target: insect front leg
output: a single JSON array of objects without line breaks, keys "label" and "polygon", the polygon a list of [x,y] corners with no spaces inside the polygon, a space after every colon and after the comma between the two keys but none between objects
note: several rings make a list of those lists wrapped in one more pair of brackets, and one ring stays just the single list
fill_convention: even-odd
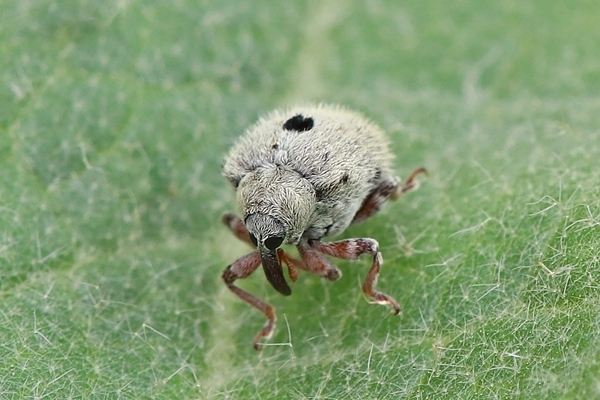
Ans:
[{"label": "insect front leg", "polygon": [[277,249],[277,254],[281,263],[286,265],[288,269],[288,273],[290,278],[292,282],[296,282],[298,278],[297,269],[298,268],[306,270],[306,266],[304,265],[302,261],[298,260],[286,253],[282,248]]},{"label": "insect front leg", "polygon": [[260,350],[260,341],[264,338],[271,338],[275,327],[276,315],[274,307],[242,289],[234,285],[235,280],[245,278],[252,274],[258,267],[261,263],[261,257],[257,250],[240,258],[230,265],[223,271],[222,278],[228,288],[240,298],[263,313],[266,317],[267,321],[262,329],[258,332],[253,341],[253,345],[256,350]]},{"label": "insect front leg", "polygon": [[333,281],[339,279],[342,275],[341,271],[334,265],[316,251],[306,242],[301,242],[297,247],[303,262],[299,262],[295,267],[302,269]]},{"label": "insect front leg", "polygon": [[232,232],[237,238],[255,247],[250,238],[250,235],[242,220],[234,214],[227,212],[222,217],[222,221]]},{"label": "insect front leg", "polygon": [[383,262],[382,254],[379,250],[379,246],[376,240],[368,238],[357,238],[353,239],[348,239],[327,243],[315,240],[308,243],[315,250],[326,255],[346,260],[356,259],[363,254],[369,254],[373,256],[373,263],[362,285],[362,290],[364,294],[378,304],[387,305],[391,306],[397,315],[400,311],[400,307],[396,300],[389,296],[375,289],[381,266]]},{"label": "insect front leg", "polygon": [[388,199],[396,200],[404,194],[418,188],[418,182],[415,178],[420,174],[427,174],[426,168],[421,167],[414,170],[400,187],[395,179],[388,179],[384,181],[374,190],[368,195],[355,215],[352,224],[361,222],[377,213]]}]

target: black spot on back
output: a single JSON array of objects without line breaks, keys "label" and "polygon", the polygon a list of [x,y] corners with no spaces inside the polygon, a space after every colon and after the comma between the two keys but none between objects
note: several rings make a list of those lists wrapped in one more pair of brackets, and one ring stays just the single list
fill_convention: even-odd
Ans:
[{"label": "black spot on back", "polygon": [[341,184],[345,184],[348,183],[349,179],[349,176],[346,172],[341,179],[340,182]]},{"label": "black spot on back", "polygon": [[272,145],[272,149],[277,150],[279,147],[280,146],[276,143]]},{"label": "black spot on back", "polygon": [[293,131],[302,132],[307,131],[313,128],[314,124],[314,120],[310,117],[306,118],[299,114],[289,119],[284,123],[283,128],[288,131]]}]

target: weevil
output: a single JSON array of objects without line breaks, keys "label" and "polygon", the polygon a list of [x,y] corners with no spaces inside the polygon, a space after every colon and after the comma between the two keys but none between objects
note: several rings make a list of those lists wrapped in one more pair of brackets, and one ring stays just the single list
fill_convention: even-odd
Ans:
[{"label": "weevil", "polygon": [[[285,278],[282,265],[286,265],[290,281],[297,281],[297,269],[303,270],[333,281],[339,279],[343,273],[324,256],[350,260],[365,254],[372,256],[373,261],[362,286],[363,293],[375,303],[390,306],[395,314],[400,313],[400,306],[394,298],[379,291],[375,287],[383,260],[377,240],[370,238],[354,238],[324,243],[323,238],[340,234],[350,225],[363,221],[377,213],[388,199],[395,200],[404,194],[418,187],[417,175],[428,173],[423,167],[415,169],[402,184],[392,170],[393,157],[387,137],[381,129],[360,114],[338,106],[320,104],[294,107],[276,110],[260,119],[237,140],[224,160],[223,174],[234,187],[241,217],[229,212],[223,216],[223,222],[237,238],[253,246],[255,250],[238,259],[224,270],[222,278],[229,289],[244,301],[264,314],[268,320],[253,340],[254,347],[260,350],[262,340],[272,337],[276,321],[276,313],[273,306],[235,285],[236,280],[248,277],[262,264],[265,277],[275,290],[288,297],[292,291]],[[296,246],[300,259],[293,257],[281,248],[282,244]]]}]

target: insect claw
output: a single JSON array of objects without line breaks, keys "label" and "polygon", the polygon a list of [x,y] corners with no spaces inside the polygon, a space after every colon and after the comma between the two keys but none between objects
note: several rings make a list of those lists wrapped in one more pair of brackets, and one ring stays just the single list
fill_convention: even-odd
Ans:
[{"label": "insect claw", "polygon": [[262,338],[269,339],[272,337],[275,328],[276,316],[274,308],[269,305],[265,308],[264,312],[268,319],[262,329],[258,332],[253,341],[253,347],[258,351],[262,350],[261,343]]}]

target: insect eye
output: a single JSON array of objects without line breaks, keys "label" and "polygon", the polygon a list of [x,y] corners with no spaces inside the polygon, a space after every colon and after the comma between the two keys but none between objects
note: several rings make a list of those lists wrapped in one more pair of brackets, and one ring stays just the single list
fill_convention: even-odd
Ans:
[{"label": "insect eye", "polygon": [[254,246],[258,246],[258,242],[256,237],[251,233],[250,234],[249,233],[250,239]]},{"label": "insect eye", "polygon": [[278,236],[273,236],[265,239],[264,243],[265,247],[270,250],[274,250],[278,248],[283,242],[284,237]]}]

